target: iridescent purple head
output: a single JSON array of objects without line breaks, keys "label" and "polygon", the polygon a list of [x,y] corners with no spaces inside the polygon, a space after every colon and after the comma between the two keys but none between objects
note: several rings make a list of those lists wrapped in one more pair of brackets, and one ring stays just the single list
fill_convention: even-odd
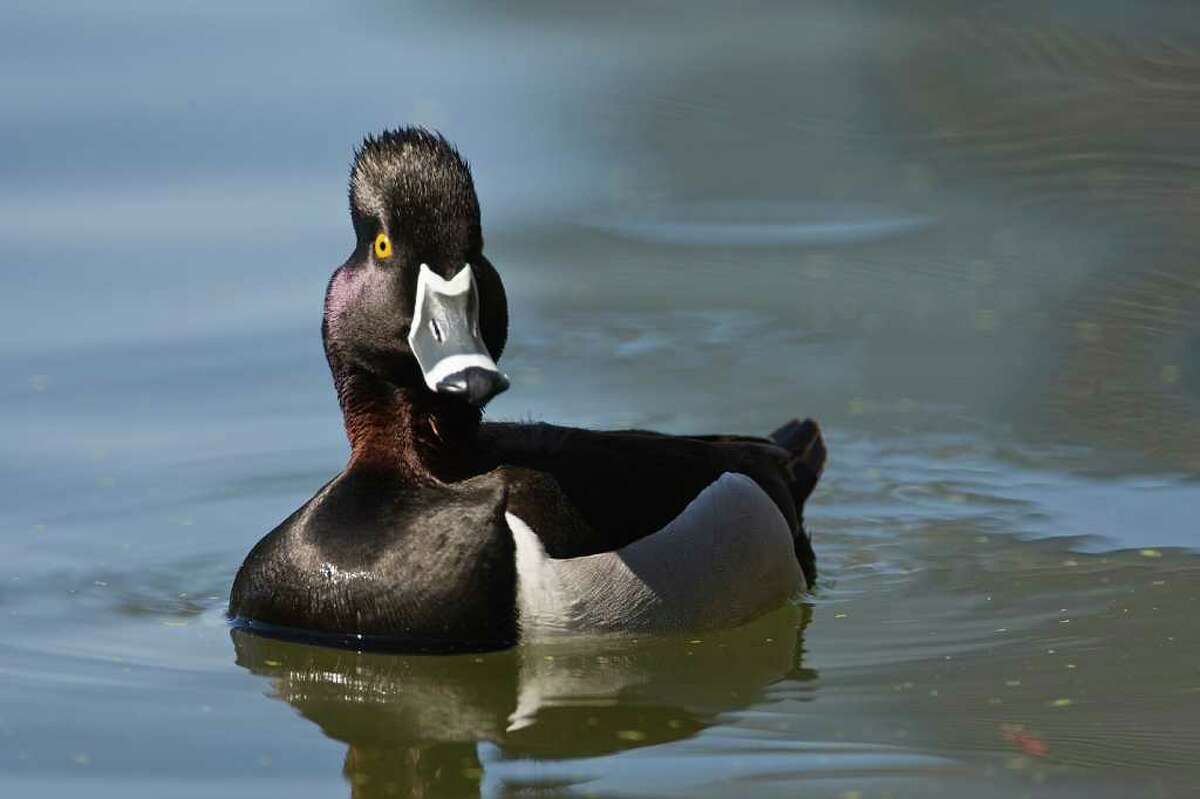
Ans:
[{"label": "iridescent purple head", "polygon": [[352,254],[333,275],[326,294],[323,334],[327,356],[336,379],[353,372],[365,372],[401,387],[425,390],[480,406],[509,385],[496,365],[507,337],[507,302],[502,282],[483,252],[479,206],[468,164],[442,136],[420,128],[405,128],[367,137],[356,153],[350,179],[350,210],[357,243]]}]

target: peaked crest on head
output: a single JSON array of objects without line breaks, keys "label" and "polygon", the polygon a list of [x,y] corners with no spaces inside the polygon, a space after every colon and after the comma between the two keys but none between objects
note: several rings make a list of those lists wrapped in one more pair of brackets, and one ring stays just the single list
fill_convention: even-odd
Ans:
[{"label": "peaked crest on head", "polygon": [[440,134],[421,127],[405,127],[367,136],[356,150],[349,183],[350,210],[356,224],[366,217],[382,218],[389,210],[402,216],[421,208],[445,217],[479,220],[479,209],[469,165],[453,145]]}]

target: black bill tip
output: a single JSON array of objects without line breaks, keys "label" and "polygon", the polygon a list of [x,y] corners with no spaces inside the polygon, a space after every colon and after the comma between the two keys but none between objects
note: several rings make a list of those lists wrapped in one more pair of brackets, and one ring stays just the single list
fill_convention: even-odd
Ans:
[{"label": "black bill tip", "polygon": [[506,376],[498,371],[472,366],[447,376],[437,384],[437,393],[460,396],[473,406],[481,407],[491,399],[509,388],[510,382]]}]

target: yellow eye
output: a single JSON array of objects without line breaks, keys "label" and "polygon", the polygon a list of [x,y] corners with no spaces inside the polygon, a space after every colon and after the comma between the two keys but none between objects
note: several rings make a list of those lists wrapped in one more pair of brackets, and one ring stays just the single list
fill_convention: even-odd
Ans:
[{"label": "yellow eye", "polygon": [[380,232],[377,236],[374,243],[374,252],[377,259],[381,260],[385,260],[391,257],[392,253],[392,244],[389,237],[384,233]]}]

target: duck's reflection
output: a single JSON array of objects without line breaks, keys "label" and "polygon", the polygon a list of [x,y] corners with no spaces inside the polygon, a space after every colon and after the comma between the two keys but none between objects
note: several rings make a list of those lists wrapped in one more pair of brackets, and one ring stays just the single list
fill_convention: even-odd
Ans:
[{"label": "duck's reflection", "polygon": [[344,769],[353,797],[474,795],[484,771],[475,753],[478,742],[491,741],[508,757],[578,758],[680,739],[702,730],[721,712],[754,704],[766,687],[783,679],[811,680],[816,674],[802,667],[803,631],[810,616],[807,608],[790,606],[737,629],[689,637],[641,639],[572,639],[479,655],[436,656],[357,653],[259,637],[238,628],[231,631],[239,665],[272,680],[274,693],[320,727],[326,735],[349,744]]}]

